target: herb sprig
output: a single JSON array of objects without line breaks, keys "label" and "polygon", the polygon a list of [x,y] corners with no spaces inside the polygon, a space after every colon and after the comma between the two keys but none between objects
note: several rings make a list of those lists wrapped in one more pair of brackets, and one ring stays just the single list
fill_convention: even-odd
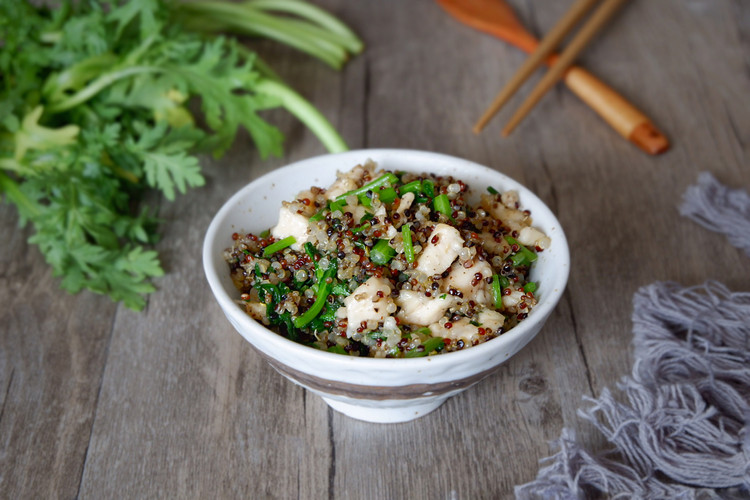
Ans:
[{"label": "herb sprig", "polygon": [[[124,3],[94,0],[77,2],[64,1],[57,7],[35,6],[25,1],[0,2],[0,191],[18,210],[22,224],[29,222],[35,230],[29,241],[37,245],[66,290],[74,293],[84,289],[105,294],[131,308],[142,309],[146,295],[155,289],[150,279],[164,274],[156,252],[146,248],[158,239],[156,210],[142,202],[146,189],[157,189],[167,200],[205,183],[197,154],[210,151],[218,158],[231,146],[240,128],[249,132],[262,158],[282,153],[282,133],[258,114],[264,109],[282,107],[301,119],[331,152],[347,150],[343,140],[319,111],[282,81],[255,54],[232,39],[220,36],[207,39],[177,21],[177,5],[159,0],[132,0]],[[304,2],[296,0],[287,4],[301,6]],[[201,121],[193,114],[199,109]]]}]

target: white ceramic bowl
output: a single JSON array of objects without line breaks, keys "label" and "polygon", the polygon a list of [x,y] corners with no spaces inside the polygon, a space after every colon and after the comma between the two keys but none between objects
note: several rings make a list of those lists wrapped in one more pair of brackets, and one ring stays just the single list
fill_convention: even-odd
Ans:
[{"label": "white ceramic bowl", "polygon": [[[522,185],[496,171],[466,160],[440,154],[413,150],[371,149],[315,157],[275,170],[244,187],[221,208],[210,225],[205,238],[203,252],[204,269],[211,288],[220,306],[235,329],[282,375],[321,396],[334,409],[356,419],[381,423],[407,421],[424,415],[437,408],[448,398],[468,388],[490,374],[535,337],[562,296],[569,273],[569,252],[565,236],[557,219],[542,201]],[[501,191],[518,190],[523,208],[531,210],[534,223],[552,239],[551,247],[541,252],[532,270],[531,279],[538,282],[538,304],[519,325],[493,340],[464,350],[426,357],[402,359],[380,359],[351,357],[322,351],[293,342],[268,329],[248,316],[236,301],[240,297],[230,278],[227,264],[223,261],[223,251],[231,245],[233,232],[259,232],[275,225],[281,201],[291,199],[300,191],[313,185],[327,187],[335,180],[337,171],[345,171],[371,158],[382,169],[451,175],[466,182],[477,197],[490,185]]]}]

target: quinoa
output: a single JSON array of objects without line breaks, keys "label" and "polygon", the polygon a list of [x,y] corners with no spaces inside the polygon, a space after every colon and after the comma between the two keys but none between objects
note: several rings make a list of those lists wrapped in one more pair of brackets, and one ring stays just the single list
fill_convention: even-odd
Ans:
[{"label": "quinoa", "polygon": [[417,357],[465,349],[493,339],[525,319],[536,304],[537,283],[529,281],[529,272],[538,253],[549,247],[550,239],[532,225],[531,213],[521,207],[517,191],[498,192],[490,186],[477,207],[468,203],[469,186],[454,177],[380,170],[370,161],[338,175],[336,182],[327,188],[313,187],[298,194],[294,200],[282,202],[278,225],[260,234],[232,234],[233,245],[224,252],[233,282],[241,294],[239,302],[248,314],[285,337],[308,346],[345,355],[379,357]]}]

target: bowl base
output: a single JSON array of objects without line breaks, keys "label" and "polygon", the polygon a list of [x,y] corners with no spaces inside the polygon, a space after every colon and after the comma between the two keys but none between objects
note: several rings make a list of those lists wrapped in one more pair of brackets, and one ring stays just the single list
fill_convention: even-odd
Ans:
[{"label": "bowl base", "polygon": [[[321,398],[333,409],[347,416],[355,419],[373,423],[395,423],[411,421],[426,415],[438,408],[448,398],[431,398],[422,403],[386,401],[379,401],[375,404],[382,404],[383,406],[376,407],[348,403],[343,401],[326,397]],[[395,406],[385,406],[389,403],[395,403]]]}]

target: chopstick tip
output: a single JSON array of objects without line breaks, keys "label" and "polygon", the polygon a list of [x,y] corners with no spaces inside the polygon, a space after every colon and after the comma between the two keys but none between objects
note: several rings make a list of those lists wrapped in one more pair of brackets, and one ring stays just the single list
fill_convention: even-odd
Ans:
[{"label": "chopstick tip", "polygon": [[633,143],[648,154],[655,155],[662,154],[670,149],[670,143],[664,134],[660,131],[650,122],[644,122],[633,129],[628,138]]}]

